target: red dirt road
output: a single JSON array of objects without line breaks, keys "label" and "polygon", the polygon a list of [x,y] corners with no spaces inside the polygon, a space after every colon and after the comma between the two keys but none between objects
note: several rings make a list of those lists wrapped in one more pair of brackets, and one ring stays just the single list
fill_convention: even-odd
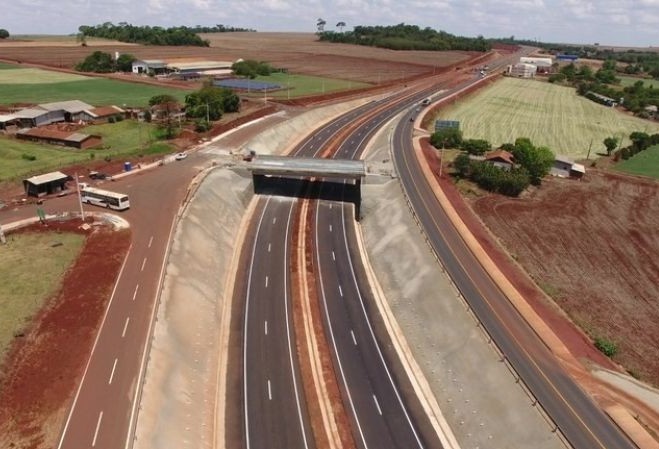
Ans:
[{"label": "red dirt road", "polygon": [[113,231],[104,227],[95,227],[88,231],[79,230],[80,221],[75,220],[68,222],[50,222],[47,228],[37,223],[16,232],[55,232],[62,230],[86,234],[87,238],[79,258],[64,276],[61,289],[33,321],[25,332],[25,337],[16,339],[2,367],[0,382],[0,447],[25,449],[54,447],[67,411],[66,407],[77,386],[117,275],[130,244],[130,231]]}]

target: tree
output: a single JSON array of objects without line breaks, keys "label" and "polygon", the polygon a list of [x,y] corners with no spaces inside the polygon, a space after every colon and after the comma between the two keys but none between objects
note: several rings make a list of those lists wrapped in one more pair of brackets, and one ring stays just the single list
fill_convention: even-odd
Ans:
[{"label": "tree", "polygon": [[468,177],[470,173],[471,161],[468,154],[461,153],[454,159],[453,164],[454,169],[456,170],[456,174],[460,177]]},{"label": "tree", "polygon": [[460,146],[462,142],[462,132],[457,128],[446,128],[435,132],[431,135],[430,139],[430,143],[436,148],[456,148]]},{"label": "tree", "polygon": [[320,18],[318,18],[317,21],[317,30],[319,33],[324,31],[324,26],[326,25],[326,21],[324,19]]},{"label": "tree", "polygon": [[224,112],[237,112],[240,107],[240,99],[234,92],[229,89],[207,85],[185,97],[186,110],[186,115],[193,118],[206,119],[212,121],[219,120]]},{"label": "tree", "polygon": [[491,150],[491,145],[487,140],[481,139],[468,139],[463,141],[461,147],[462,150],[467,151],[467,153],[475,155],[481,155]]},{"label": "tree", "polygon": [[614,137],[606,137],[603,142],[606,148],[607,154],[609,157],[614,149],[617,147],[618,143],[618,139]]},{"label": "tree", "polygon": [[10,36],[9,32],[5,29],[0,29],[0,39],[5,39],[9,37]]},{"label": "tree", "polygon": [[117,70],[123,72],[132,72],[132,64],[137,58],[131,54],[121,54],[115,62]]},{"label": "tree", "polygon": [[553,164],[555,157],[549,148],[545,147],[535,147],[528,138],[517,138],[512,152],[516,163],[520,164],[528,173],[531,183],[535,185],[540,185],[543,177],[548,174],[550,169]]},{"label": "tree", "polygon": [[76,66],[76,70],[85,72],[108,73],[114,71],[114,62],[111,54],[100,51],[95,51]]},{"label": "tree", "polygon": [[341,21],[336,24],[337,29],[338,27],[341,33],[342,31],[343,33],[343,29],[346,25],[347,24],[343,21]]}]

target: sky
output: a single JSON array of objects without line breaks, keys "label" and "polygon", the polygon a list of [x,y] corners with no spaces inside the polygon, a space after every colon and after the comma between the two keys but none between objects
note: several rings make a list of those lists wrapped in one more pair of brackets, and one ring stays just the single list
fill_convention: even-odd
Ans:
[{"label": "sky", "polygon": [[304,1],[282,0],[26,0],[12,0],[3,3],[0,26],[12,34],[74,34],[80,25],[127,22],[134,25],[169,26],[211,26],[216,24],[253,29],[258,31],[315,32],[318,17],[326,21],[325,30],[335,30],[337,22],[346,22],[346,31],[357,25],[392,25],[403,23],[427,27],[461,36],[511,37],[549,42],[647,47],[659,47],[659,0],[344,0],[318,0]]}]

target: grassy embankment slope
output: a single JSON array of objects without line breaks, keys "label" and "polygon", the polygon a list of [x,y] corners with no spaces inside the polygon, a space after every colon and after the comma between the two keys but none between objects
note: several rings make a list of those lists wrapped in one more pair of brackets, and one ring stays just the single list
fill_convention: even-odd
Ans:
[{"label": "grassy embankment slope", "polygon": [[602,141],[607,137],[624,137],[623,144],[629,143],[628,137],[631,132],[640,131],[651,133],[659,133],[659,125],[621,113],[613,109],[605,107],[577,95],[574,89],[537,81],[512,78],[503,78],[491,86],[440,111],[438,119],[459,120],[464,138],[486,139],[495,146],[514,141],[517,137],[529,137],[534,144],[547,146],[557,155],[567,155],[577,159],[586,157],[591,146],[591,158],[595,157],[597,152],[606,152]]}]

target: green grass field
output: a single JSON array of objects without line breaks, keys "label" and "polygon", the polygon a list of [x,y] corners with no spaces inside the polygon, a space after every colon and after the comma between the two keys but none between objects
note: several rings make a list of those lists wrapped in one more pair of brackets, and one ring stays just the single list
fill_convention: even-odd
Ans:
[{"label": "green grass field", "polygon": [[[0,360],[3,359],[16,333],[20,332],[34,315],[57,290],[63,275],[77,257],[85,240],[83,235],[70,233],[50,234],[7,234],[7,245],[0,246]],[[56,242],[63,245],[52,246]]]},{"label": "green grass field", "polygon": [[[273,75],[257,77],[256,80],[259,81],[279,84],[282,89],[267,94],[268,96],[278,98],[292,98],[311,95],[318,95],[324,93],[367,87],[371,84],[344,80],[312,76],[294,74],[278,73],[271,74]],[[260,94],[254,93],[254,97]]]},{"label": "green grass field", "polygon": [[4,67],[0,72],[0,102],[7,104],[23,102],[32,103],[42,103],[77,99],[96,106],[113,104],[120,106],[126,105],[135,107],[146,106],[151,97],[161,94],[169,94],[182,101],[188,92],[177,89],[170,89],[146,85],[58,72],[29,68],[10,68]]},{"label": "green grass field", "polygon": [[614,165],[614,169],[627,173],[652,177],[659,180],[659,145],[655,145],[635,155],[626,161],[622,161]]},{"label": "green grass field", "polygon": [[[22,179],[30,175],[38,174],[58,169],[79,162],[92,160],[92,154],[94,159],[125,157],[130,155],[149,154],[158,154],[171,152],[171,148],[165,142],[154,142],[155,125],[128,120],[116,123],[96,125],[86,127],[80,132],[88,134],[100,134],[103,138],[104,148],[83,150],[28,142],[0,136],[0,181],[13,181]],[[23,157],[24,154],[36,156],[36,160],[30,161]]]},{"label": "green grass field", "polygon": [[621,81],[620,85],[624,87],[632,85],[638,81],[643,81],[645,87],[659,88],[659,80],[649,79],[641,79],[633,77],[620,76]]},{"label": "green grass field", "polygon": [[486,139],[495,146],[514,141],[517,137],[529,137],[534,144],[547,146],[556,154],[568,155],[577,158],[585,157],[592,142],[591,158],[596,156],[596,152],[605,153],[603,141],[607,137],[624,137],[622,145],[629,144],[628,135],[634,131],[642,131],[651,134],[659,132],[659,125],[621,113],[578,96],[574,89],[537,81],[512,78],[503,78],[491,86],[442,110],[437,118],[459,121],[464,138]]}]

